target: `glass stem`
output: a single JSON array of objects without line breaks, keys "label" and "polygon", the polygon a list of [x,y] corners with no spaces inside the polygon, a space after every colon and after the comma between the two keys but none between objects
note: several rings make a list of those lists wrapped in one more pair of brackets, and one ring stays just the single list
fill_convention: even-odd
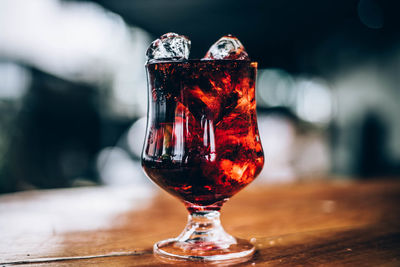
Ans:
[{"label": "glass stem", "polygon": [[236,243],[236,239],[230,235],[225,232],[221,224],[220,219],[220,211],[197,211],[191,213],[188,217],[188,222],[184,230],[177,239],[178,242],[184,242],[186,245],[191,243],[193,247],[189,249],[199,249],[203,250],[214,249],[222,249],[227,248],[231,245]]}]

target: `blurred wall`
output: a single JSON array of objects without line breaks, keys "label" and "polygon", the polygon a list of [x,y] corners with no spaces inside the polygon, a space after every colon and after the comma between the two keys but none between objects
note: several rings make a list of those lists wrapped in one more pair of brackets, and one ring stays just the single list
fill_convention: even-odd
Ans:
[{"label": "blurred wall", "polygon": [[192,40],[192,56],[201,57],[212,43],[222,35],[232,33],[240,38],[251,58],[259,61],[257,96],[260,132],[266,156],[266,163],[259,182],[287,182],[336,176],[375,178],[391,176],[398,177],[400,173],[400,104],[400,46],[398,4],[394,1],[357,0],[296,3],[292,1],[156,1],[118,1],[2,0],[0,4],[0,193],[37,188],[47,188],[102,184],[131,184],[145,181],[139,161],[145,121],[147,97],[146,76],[144,69],[146,49],[151,41],[163,33],[172,31],[188,35]]}]

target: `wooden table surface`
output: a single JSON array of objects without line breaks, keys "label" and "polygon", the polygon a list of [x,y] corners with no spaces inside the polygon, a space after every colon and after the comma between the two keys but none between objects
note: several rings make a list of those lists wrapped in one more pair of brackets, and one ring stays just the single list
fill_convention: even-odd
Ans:
[{"label": "wooden table surface", "polygon": [[[257,251],[253,259],[239,266],[400,266],[400,182],[393,180],[359,182],[335,181],[284,185],[269,185],[258,183],[252,184],[224,205],[222,212],[222,222],[228,232],[238,237],[249,239],[256,244]],[[153,187],[101,187],[22,192],[0,196],[0,266],[83,266],[87,265],[104,266],[170,266],[153,256],[151,247],[155,241],[178,235],[185,225],[187,213],[182,204],[177,200]]]}]

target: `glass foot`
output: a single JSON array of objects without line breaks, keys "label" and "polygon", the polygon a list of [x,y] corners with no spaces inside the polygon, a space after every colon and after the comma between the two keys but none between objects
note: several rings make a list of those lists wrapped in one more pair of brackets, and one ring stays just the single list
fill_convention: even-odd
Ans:
[{"label": "glass foot", "polygon": [[246,261],[251,258],[255,251],[255,246],[246,240],[235,238],[225,232],[220,223],[218,211],[208,211],[204,212],[196,212],[189,215],[188,223],[181,235],[176,238],[164,240],[157,243],[153,247],[155,255],[170,260],[177,260],[204,261],[210,262],[215,261],[237,261],[241,262]]},{"label": "glass foot", "polygon": [[180,260],[203,261],[233,261],[237,260],[241,262],[247,261],[251,258],[255,251],[255,246],[246,240],[240,239],[235,239],[236,242],[226,247],[221,247],[218,245],[211,243],[189,243],[181,242],[175,239],[168,239],[156,243],[153,248],[156,255],[171,260]]}]

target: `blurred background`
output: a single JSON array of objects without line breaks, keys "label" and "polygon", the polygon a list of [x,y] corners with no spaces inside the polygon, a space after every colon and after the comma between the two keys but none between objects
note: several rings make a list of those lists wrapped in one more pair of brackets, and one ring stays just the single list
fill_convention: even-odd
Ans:
[{"label": "blurred background", "polygon": [[32,189],[98,185],[148,185],[139,162],[146,122],[147,100],[146,76],[144,69],[146,50],[151,41],[166,32],[174,32],[188,36],[192,41],[191,58],[201,58],[212,44],[223,35],[231,33],[240,39],[252,59],[259,62],[257,87],[259,126],[267,162],[257,182],[277,183],[337,177],[344,179],[378,179],[400,176],[400,6],[396,1],[378,0],[275,1],[181,0],[118,0],[77,1],[55,0],[0,0],[0,193]]}]

